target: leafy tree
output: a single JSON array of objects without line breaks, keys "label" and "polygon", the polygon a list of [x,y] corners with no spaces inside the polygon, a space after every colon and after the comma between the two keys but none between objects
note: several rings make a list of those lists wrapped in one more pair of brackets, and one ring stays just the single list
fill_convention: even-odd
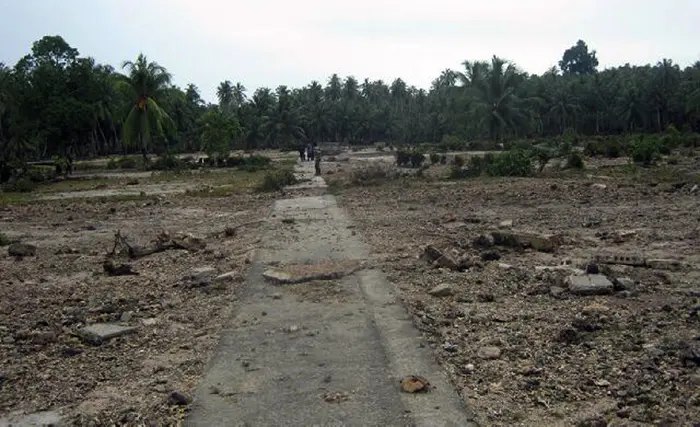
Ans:
[{"label": "leafy tree", "polygon": [[564,74],[586,75],[595,73],[599,63],[596,57],[596,50],[589,52],[587,44],[582,40],[578,40],[576,44],[565,51],[562,58],[559,62],[559,66]]},{"label": "leafy tree", "polygon": [[200,121],[202,127],[201,140],[201,150],[205,152],[211,157],[218,160],[227,157],[232,147],[234,139],[238,136],[241,131],[239,124],[235,117],[219,108],[215,108],[203,114]]}]

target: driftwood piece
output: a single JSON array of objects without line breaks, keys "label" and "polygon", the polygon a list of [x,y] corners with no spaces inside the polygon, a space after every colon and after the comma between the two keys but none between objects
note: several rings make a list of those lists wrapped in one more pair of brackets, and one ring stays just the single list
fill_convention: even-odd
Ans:
[{"label": "driftwood piece", "polygon": [[150,246],[140,246],[130,245],[119,230],[115,234],[114,247],[108,256],[114,256],[118,254],[125,254],[131,259],[135,259],[172,249],[180,249],[195,252],[202,250],[206,247],[206,243],[200,239],[186,235],[180,236],[173,238],[166,232],[160,233]]}]

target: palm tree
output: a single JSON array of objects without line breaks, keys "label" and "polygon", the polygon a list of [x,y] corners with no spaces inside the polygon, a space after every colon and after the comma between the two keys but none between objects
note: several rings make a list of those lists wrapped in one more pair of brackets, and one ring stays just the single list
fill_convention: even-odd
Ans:
[{"label": "palm tree", "polygon": [[246,101],[246,97],[245,93],[247,89],[241,82],[237,82],[233,88],[233,100],[237,108],[242,106],[245,101]]},{"label": "palm tree", "polygon": [[147,154],[152,138],[152,131],[155,130],[159,136],[164,133],[164,127],[172,127],[172,121],[166,112],[158,105],[157,100],[165,95],[170,86],[171,76],[164,67],[155,62],[149,62],[144,54],[139,54],[135,62],[126,61],[122,64],[122,68],[128,71],[128,75],[121,75],[118,81],[118,85],[131,99],[131,106],[122,128],[122,137],[128,145],[139,145],[145,161],[147,158]]},{"label": "palm tree", "polygon": [[515,92],[522,79],[522,75],[514,65],[494,55],[484,75],[482,75],[483,67],[479,65],[474,65],[468,70],[469,82],[477,88],[478,100],[474,110],[487,127],[490,138],[494,140],[502,139],[506,131],[516,132],[526,119],[522,113],[522,101]]},{"label": "palm tree", "polygon": [[228,109],[232,105],[234,101],[234,89],[232,84],[230,80],[225,80],[218,85],[217,92],[217,98],[218,96],[220,106],[224,109]]}]

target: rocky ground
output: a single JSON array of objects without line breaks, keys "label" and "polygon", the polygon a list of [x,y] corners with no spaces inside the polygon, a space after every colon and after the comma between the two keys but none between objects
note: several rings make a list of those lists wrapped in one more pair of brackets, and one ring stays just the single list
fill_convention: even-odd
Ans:
[{"label": "rocky ground", "polygon": [[[15,246],[3,247],[0,256],[0,419],[24,412],[55,411],[74,425],[173,425],[180,417],[212,350],[240,290],[246,271],[273,197],[242,190],[226,197],[213,197],[205,192],[99,199],[94,198],[45,201],[0,207],[0,230],[8,241],[18,240],[36,247],[35,254],[19,257],[9,255],[25,248]],[[117,230],[131,246],[147,246],[160,237],[162,245],[170,240],[193,243],[134,259],[118,255],[107,268],[103,263],[113,248]],[[98,343],[83,334],[83,327],[103,323],[135,328],[128,333]],[[121,264],[129,264],[134,274],[118,275]]]},{"label": "rocky ground", "polygon": [[[326,169],[331,187],[373,249],[377,262],[397,285],[414,320],[483,426],[515,426],[695,425],[700,419],[700,251],[700,224],[697,210],[700,194],[695,182],[676,178],[697,172],[697,162],[689,162],[682,174],[659,170],[643,176],[631,176],[589,166],[587,173],[557,174],[527,179],[480,179],[455,182],[433,179],[402,178],[379,186],[347,186],[353,165],[339,162]],[[622,265],[618,262],[640,263],[647,259],[671,259],[642,266]],[[437,177],[441,172],[429,170],[425,176]],[[575,286],[581,279],[585,288]]]}]

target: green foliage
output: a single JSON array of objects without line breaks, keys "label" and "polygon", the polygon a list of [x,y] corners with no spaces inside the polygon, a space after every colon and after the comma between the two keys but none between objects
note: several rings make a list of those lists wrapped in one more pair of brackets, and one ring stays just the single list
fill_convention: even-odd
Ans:
[{"label": "green foliage", "polygon": [[520,150],[512,150],[494,156],[492,163],[488,164],[486,168],[487,174],[491,176],[527,177],[532,175],[533,171],[532,160],[531,156],[526,151]]},{"label": "green foliage", "polygon": [[447,156],[444,154],[442,154],[439,160],[441,165],[446,165],[447,161]]},{"label": "green foliage", "polygon": [[573,149],[567,157],[566,167],[580,170],[585,168],[585,166],[583,158],[579,152]]},{"label": "green foliage", "polygon": [[460,168],[460,170],[463,166],[464,168],[465,162],[464,158],[460,155],[455,155],[452,163],[455,168]]},{"label": "green foliage", "polygon": [[155,171],[180,171],[192,168],[193,166],[187,162],[185,162],[176,157],[172,153],[168,153],[158,158],[153,162],[148,164],[147,169]]},{"label": "green foliage", "polygon": [[267,172],[265,175],[262,182],[258,188],[259,191],[264,192],[269,192],[280,191],[286,186],[297,184],[297,179],[291,170],[284,169]]},{"label": "green foliage", "polygon": [[8,246],[9,245],[13,243],[11,239],[5,234],[0,232],[0,247]]},{"label": "green foliage", "polygon": [[431,164],[436,164],[440,162],[441,157],[439,154],[432,152],[434,153],[430,153],[430,160]]},{"label": "green foliage", "polygon": [[259,155],[250,155],[248,156],[236,156],[225,159],[225,166],[230,167],[236,167],[243,171],[254,172],[265,169],[271,166],[272,163],[272,159],[268,157]]},{"label": "green foliage", "polygon": [[227,157],[233,145],[235,139],[241,132],[240,126],[237,119],[232,115],[221,110],[212,110],[207,112],[201,117],[200,122],[202,127],[201,140],[201,150],[205,152],[211,157],[215,159],[223,158]]},{"label": "green foliage", "polygon": [[415,148],[410,149],[398,149],[395,154],[396,160],[396,164],[400,167],[406,167],[417,168],[421,167],[425,159],[425,155],[422,150]]},{"label": "green foliage", "polygon": [[536,146],[531,149],[531,154],[538,163],[538,172],[541,173],[552,158],[555,157],[556,153],[552,148],[548,146],[541,146]]},{"label": "green foliage", "polygon": [[[487,61],[465,60],[459,70],[444,70],[426,91],[398,78],[389,82],[332,75],[325,83],[313,82],[303,87],[260,88],[247,96],[244,84],[225,80],[217,89],[218,105],[206,105],[194,83],[181,88],[173,85],[168,70],[140,54],[133,62],[125,62],[119,74],[114,68],[83,56],[59,36],[47,36],[35,42],[26,56],[10,67],[0,64],[0,183],[10,180],[30,161],[55,157],[72,161],[118,154],[152,154],[193,152],[203,148],[213,157],[224,158],[229,148],[257,149],[272,148],[293,149],[310,141],[334,141],[354,147],[369,146],[378,141],[377,149],[402,145],[415,147],[422,141],[438,142],[422,152],[472,150],[527,149],[556,134],[573,147],[586,140],[586,155],[615,157],[632,153],[626,141],[630,134],[662,134],[656,148],[661,154],[698,146],[700,126],[700,67],[694,65],[682,68],[666,58],[650,65],[610,67],[597,73],[596,53],[581,40],[561,55],[560,72],[555,69],[539,75],[525,73],[514,64],[495,55]],[[112,169],[122,169],[114,161],[107,164]],[[419,168],[423,161],[404,163]],[[592,139],[600,135],[615,135],[610,138]],[[569,152],[558,151],[558,156],[564,158]]]},{"label": "green foliage", "polygon": [[31,192],[35,190],[37,186],[36,182],[27,177],[22,177],[17,179],[9,181],[3,185],[3,192],[14,193],[26,193]]},{"label": "green foliage", "polygon": [[655,138],[640,136],[632,145],[631,158],[636,163],[645,166],[654,165],[660,156],[659,147]]}]

